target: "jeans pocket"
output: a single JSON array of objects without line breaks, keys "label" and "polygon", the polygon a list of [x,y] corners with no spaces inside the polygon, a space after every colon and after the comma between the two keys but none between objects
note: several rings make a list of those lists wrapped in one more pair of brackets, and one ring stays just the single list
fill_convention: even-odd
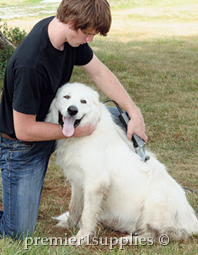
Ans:
[{"label": "jeans pocket", "polygon": [[16,152],[23,152],[28,151],[32,149],[34,145],[34,143],[25,143],[21,141],[18,142],[13,144],[13,151]]},{"label": "jeans pocket", "polygon": [[8,156],[7,160],[10,161],[10,164],[14,163],[15,161],[16,167],[19,162],[18,168],[20,165],[22,166],[30,163],[31,159],[31,158],[34,153],[33,150],[34,152],[35,143],[25,144],[25,143],[21,141],[17,141],[16,143],[15,141],[9,149]]}]

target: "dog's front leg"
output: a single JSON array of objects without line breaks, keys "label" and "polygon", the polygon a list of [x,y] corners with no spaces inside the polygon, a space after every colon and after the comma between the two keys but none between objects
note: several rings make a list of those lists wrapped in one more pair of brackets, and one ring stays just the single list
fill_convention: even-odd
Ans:
[{"label": "dog's front leg", "polygon": [[69,207],[69,214],[68,227],[77,226],[77,225],[79,222],[82,215],[83,207],[83,200],[84,202],[83,194],[83,190],[82,186],[78,183],[72,182],[71,184],[72,190],[71,199]]},{"label": "dog's front leg", "polygon": [[[65,220],[60,220],[60,222],[56,225],[58,226],[68,228],[75,228],[78,224],[82,215],[83,207],[83,200],[84,202],[83,193],[83,189],[80,183],[77,183],[73,181],[71,181],[71,200],[69,206],[69,212],[66,212],[65,215]],[[59,220],[58,217],[57,219]]]},{"label": "dog's front leg", "polygon": [[89,180],[89,183],[85,184],[84,197],[84,206],[81,221],[81,227],[78,233],[75,238],[78,245],[81,244],[86,243],[89,241],[87,239],[91,238],[93,235],[96,228],[97,222],[99,218],[101,211],[102,202],[104,198],[107,194],[109,185],[106,180],[95,181],[98,177],[97,176],[95,180]]}]

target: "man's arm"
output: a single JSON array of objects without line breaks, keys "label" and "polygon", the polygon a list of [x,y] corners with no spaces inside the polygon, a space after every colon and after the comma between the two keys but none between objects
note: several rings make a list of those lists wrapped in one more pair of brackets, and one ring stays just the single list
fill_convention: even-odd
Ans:
[{"label": "man's arm", "polygon": [[[40,141],[53,140],[66,138],[62,132],[61,128],[59,124],[56,124],[44,122],[37,122],[36,119],[36,115],[29,115],[18,112],[14,110],[13,111],[14,125],[16,136],[19,140],[26,141]],[[89,135],[94,131],[94,126],[93,128],[91,125],[87,125],[83,127],[78,126],[75,130],[73,137],[77,137]]]},{"label": "man's arm", "polygon": [[121,84],[112,72],[94,55],[91,61],[86,65],[82,67],[90,76],[96,84],[105,94],[107,96],[118,103],[129,115],[131,119],[128,124],[127,135],[128,139],[131,139],[133,133],[137,134],[139,136],[146,142],[148,139],[145,133],[145,126],[143,118],[140,109],[137,107],[128,94]]}]

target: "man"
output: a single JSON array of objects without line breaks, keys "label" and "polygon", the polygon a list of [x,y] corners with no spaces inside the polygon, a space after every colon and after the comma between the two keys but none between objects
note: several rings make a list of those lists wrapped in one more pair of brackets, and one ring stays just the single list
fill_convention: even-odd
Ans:
[{"label": "man", "polygon": [[[91,42],[96,34],[106,35],[110,29],[111,21],[111,15],[109,5],[106,0],[63,0],[58,8],[56,17],[49,17],[39,22],[15,51],[8,64],[5,72],[4,87],[0,108],[0,130],[1,134],[0,149],[0,158],[3,193],[3,201],[4,211],[0,215],[0,235],[21,238],[28,235],[32,235],[36,221],[42,188],[49,158],[54,148],[54,140],[66,138],[58,124],[45,123],[44,120],[58,88],[70,80],[74,65],[82,66],[83,70],[87,72],[100,89],[109,97],[117,102],[121,107],[127,111],[131,119],[128,125],[127,136],[130,140],[133,133],[135,133],[147,141],[143,118],[139,109],[133,102],[118,80],[110,71],[93,53],[87,42]],[[94,131],[94,127],[88,125],[84,127],[77,127],[73,135],[77,137],[89,135]]]}]

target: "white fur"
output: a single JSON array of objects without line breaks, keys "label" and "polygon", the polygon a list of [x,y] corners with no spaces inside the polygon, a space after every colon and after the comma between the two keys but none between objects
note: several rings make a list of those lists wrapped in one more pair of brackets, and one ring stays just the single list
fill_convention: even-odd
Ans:
[{"label": "white fur", "polygon": [[[134,151],[132,144],[126,137],[125,133],[114,122],[111,115],[103,104],[98,101],[98,93],[87,86],[77,83],[67,84],[60,88],[51,106],[47,121],[57,123],[58,117],[58,110],[65,114],[69,105],[75,105],[79,109],[78,119],[85,115],[80,125],[82,126],[88,123],[98,124],[92,135],[84,137],[63,139],[57,141],[57,163],[62,167],[67,178],[71,182],[72,194],[69,209],[69,213],[64,219],[56,218],[60,221],[59,226],[68,227],[77,226],[81,220],[81,227],[76,238],[83,238],[87,235],[94,235],[97,223],[101,223],[118,231],[133,233],[146,237],[153,237],[157,239],[161,234],[167,234],[170,238],[179,239],[187,238],[190,235],[198,233],[198,221],[192,208],[187,201],[185,193],[181,186],[167,173],[165,166],[158,161],[151,153],[149,153],[150,159],[146,163],[142,162]],[[68,94],[71,96],[68,100],[63,97]],[[85,99],[88,103],[82,104],[81,99]]]}]

